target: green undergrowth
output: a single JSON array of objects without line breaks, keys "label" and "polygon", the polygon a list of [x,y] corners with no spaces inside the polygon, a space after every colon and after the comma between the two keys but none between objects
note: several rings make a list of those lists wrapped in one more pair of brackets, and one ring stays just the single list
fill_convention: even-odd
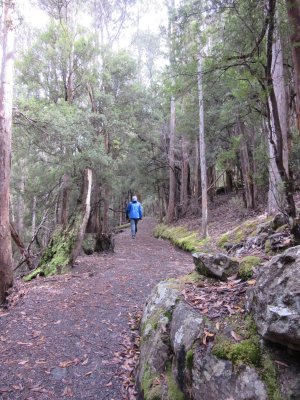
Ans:
[{"label": "green undergrowth", "polygon": [[245,221],[235,228],[223,234],[219,239],[217,243],[218,247],[223,248],[227,244],[238,244],[246,240],[247,237],[255,236],[256,235],[258,226],[267,220],[262,221],[262,220],[263,219],[259,218],[258,219],[250,220]]},{"label": "green undergrowth", "polygon": [[177,227],[161,224],[156,227],[154,231],[154,237],[159,238],[170,240],[173,244],[182,249],[189,252],[210,252],[210,245],[211,239],[209,238],[203,239],[201,240],[197,232],[189,231],[184,228],[185,227],[179,226]]},{"label": "green undergrowth", "polygon": [[240,265],[238,273],[238,275],[241,279],[245,281],[253,276],[254,270],[254,268],[260,264],[261,262],[261,258],[256,256],[246,256],[240,261]]},{"label": "green undergrowth", "polygon": [[[219,358],[231,361],[234,367],[246,364],[256,369],[256,370],[265,384],[268,394],[269,400],[281,400],[280,387],[278,379],[276,367],[267,349],[262,347],[259,335],[253,318],[249,315],[245,317],[241,315],[227,318],[220,333],[216,336],[212,351],[215,356]],[[237,341],[227,332],[234,332],[239,335],[240,339],[241,340]]]}]

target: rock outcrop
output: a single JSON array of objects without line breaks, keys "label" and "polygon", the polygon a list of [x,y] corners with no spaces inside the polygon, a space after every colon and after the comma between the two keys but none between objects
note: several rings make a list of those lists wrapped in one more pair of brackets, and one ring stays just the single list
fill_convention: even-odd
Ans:
[{"label": "rock outcrop", "polygon": [[141,352],[138,375],[138,383],[140,390],[140,399],[151,400],[157,399],[176,400],[192,399],[225,400],[232,398],[236,400],[268,400],[268,388],[254,366],[240,363],[238,368],[234,368],[235,361],[218,357],[213,353],[214,337],[220,333],[215,323],[194,309],[181,298],[181,283],[173,280],[162,282],[156,287],[147,303],[142,320]]},{"label": "rock outcrop", "polygon": [[300,245],[287,250],[282,254],[274,257],[268,262],[259,268],[255,287],[248,293],[248,307],[253,313],[259,332],[265,339],[282,344],[296,350],[300,351]]},{"label": "rock outcrop", "polygon": [[213,255],[205,253],[196,253],[192,254],[195,266],[197,271],[202,275],[215,278],[222,280],[226,280],[228,277],[233,275],[238,272],[239,266],[239,262],[231,258],[224,254],[220,253],[216,255]]}]

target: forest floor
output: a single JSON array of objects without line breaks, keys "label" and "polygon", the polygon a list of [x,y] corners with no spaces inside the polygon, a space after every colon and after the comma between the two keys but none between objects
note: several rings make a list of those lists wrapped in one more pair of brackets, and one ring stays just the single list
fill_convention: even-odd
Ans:
[{"label": "forest floor", "polygon": [[9,310],[0,310],[0,399],[4,400],[13,399],[32,400],[72,398],[76,399],[119,400],[123,398],[122,381],[122,356],[126,358],[126,343],[131,334],[130,326],[132,317],[141,309],[155,284],[164,279],[185,274],[194,269],[191,255],[176,249],[169,242],[156,239],[151,235],[156,221],[146,217],[139,225],[137,239],[131,239],[129,229],[116,236],[115,253],[79,257],[71,274],[37,279],[26,284],[21,281],[17,282],[16,289],[11,296]]}]

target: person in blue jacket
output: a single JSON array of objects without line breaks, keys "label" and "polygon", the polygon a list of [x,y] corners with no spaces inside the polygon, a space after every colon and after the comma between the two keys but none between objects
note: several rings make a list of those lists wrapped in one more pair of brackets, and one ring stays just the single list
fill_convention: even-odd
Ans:
[{"label": "person in blue jacket", "polygon": [[142,206],[137,200],[137,196],[133,196],[126,209],[126,216],[129,220],[130,218],[131,233],[133,240],[136,236],[137,232],[137,225],[139,220],[142,220],[143,214],[143,210]]}]

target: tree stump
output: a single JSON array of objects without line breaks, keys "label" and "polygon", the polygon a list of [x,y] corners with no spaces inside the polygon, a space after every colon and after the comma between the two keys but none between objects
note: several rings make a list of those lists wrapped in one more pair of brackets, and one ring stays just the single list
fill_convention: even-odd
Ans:
[{"label": "tree stump", "polygon": [[113,234],[111,233],[100,233],[96,235],[95,252],[114,252],[114,241]]}]

